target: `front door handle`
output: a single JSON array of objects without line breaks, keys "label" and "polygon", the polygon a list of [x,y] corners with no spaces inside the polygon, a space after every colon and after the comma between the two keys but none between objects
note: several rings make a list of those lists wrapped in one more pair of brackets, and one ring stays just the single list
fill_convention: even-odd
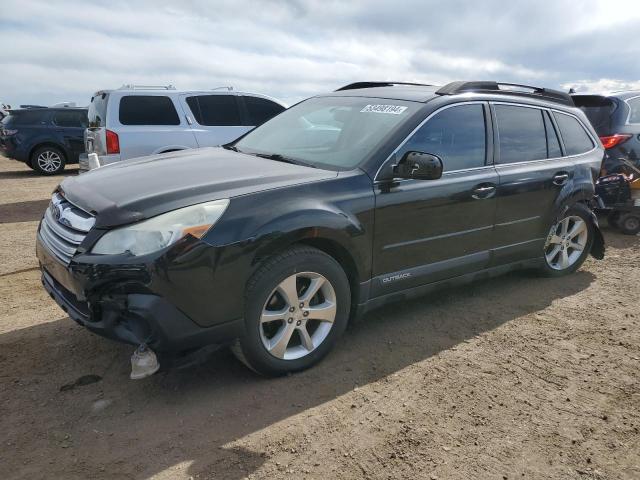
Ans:
[{"label": "front door handle", "polygon": [[496,187],[494,185],[486,184],[481,184],[473,190],[472,198],[477,200],[490,198],[494,195],[496,191]]},{"label": "front door handle", "polygon": [[553,176],[553,184],[559,186],[566,184],[569,178],[569,174],[564,172],[560,172]]}]

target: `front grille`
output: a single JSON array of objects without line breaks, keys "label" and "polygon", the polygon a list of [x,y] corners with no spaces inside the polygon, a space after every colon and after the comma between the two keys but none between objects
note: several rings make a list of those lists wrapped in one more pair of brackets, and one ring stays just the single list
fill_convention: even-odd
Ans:
[{"label": "front grille", "polygon": [[95,220],[93,216],[70,203],[56,191],[53,196],[50,204],[46,211],[40,226],[39,235],[42,242],[63,264],[68,265],[88,232],[94,226]]}]

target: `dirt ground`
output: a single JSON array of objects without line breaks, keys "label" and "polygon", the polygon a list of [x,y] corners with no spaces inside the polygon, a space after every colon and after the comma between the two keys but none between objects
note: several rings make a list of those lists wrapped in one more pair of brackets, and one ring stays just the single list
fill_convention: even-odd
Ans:
[{"label": "dirt ground", "polygon": [[34,256],[35,228],[52,189],[63,177],[40,178],[21,164],[0,158],[0,479],[149,479],[237,479],[242,478],[407,479],[640,479],[640,237],[624,236],[604,227],[608,249],[605,262],[589,259],[581,271],[565,279],[543,279],[524,272],[429,296],[409,303],[390,305],[368,315],[364,321],[351,327],[335,350],[321,365],[304,373],[273,380],[258,377],[236,362],[228,352],[220,351],[202,365],[160,374],[136,383],[128,379],[131,348],[98,337],[77,326],[43,293]]}]

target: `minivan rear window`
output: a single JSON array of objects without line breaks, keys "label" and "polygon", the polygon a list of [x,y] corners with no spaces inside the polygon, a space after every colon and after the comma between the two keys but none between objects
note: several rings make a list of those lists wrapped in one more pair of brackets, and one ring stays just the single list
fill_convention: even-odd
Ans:
[{"label": "minivan rear window", "polygon": [[581,109],[585,114],[598,134],[602,136],[608,135],[611,131],[612,125],[612,117],[613,113],[616,109],[616,105],[612,99],[598,95],[573,95],[574,104]]},{"label": "minivan rear window", "polygon": [[516,163],[543,159],[547,158],[547,141],[542,113],[541,109],[507,105],[495,105],[499,142],[499,164]]},{"label": "minivan rear window", "polygon": [[554,111],[554,116],[558,124],[567,155],[576,155],[584,153],[594,148],[594,144],[591,138],[587,133],[584,128],[576,118],[572,116]]},{"label": "minivan rear window", "polygon": [[143,95],[131,95],[122,97],[120,101],[119,118],[121,125],[180,125],[180,120],[172,100],[167,96]]},{"label": "minivan rear window", "polygon": [[98,93],[93,96],[90,103],[88,110],[88,114],[89,124],[90,127],[106,127],[106,115],[107,105],[109,94],[107,93]]}]

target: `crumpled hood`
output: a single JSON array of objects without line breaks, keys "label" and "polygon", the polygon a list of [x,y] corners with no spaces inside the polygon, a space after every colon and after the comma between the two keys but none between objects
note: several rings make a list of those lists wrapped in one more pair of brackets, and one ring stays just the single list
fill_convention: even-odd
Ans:
[{"label": "crumpled hood", "polygon": [[78,176],[65,178],[59,189],[70,202],[87,211],[97,215],[95,227],[110,227],[134,222],[182,207],[202,202],[243,195],[265,190],[337,177],[337,172],[279,162],[219,148],[204,148],[164,154],[119,162]]}]

